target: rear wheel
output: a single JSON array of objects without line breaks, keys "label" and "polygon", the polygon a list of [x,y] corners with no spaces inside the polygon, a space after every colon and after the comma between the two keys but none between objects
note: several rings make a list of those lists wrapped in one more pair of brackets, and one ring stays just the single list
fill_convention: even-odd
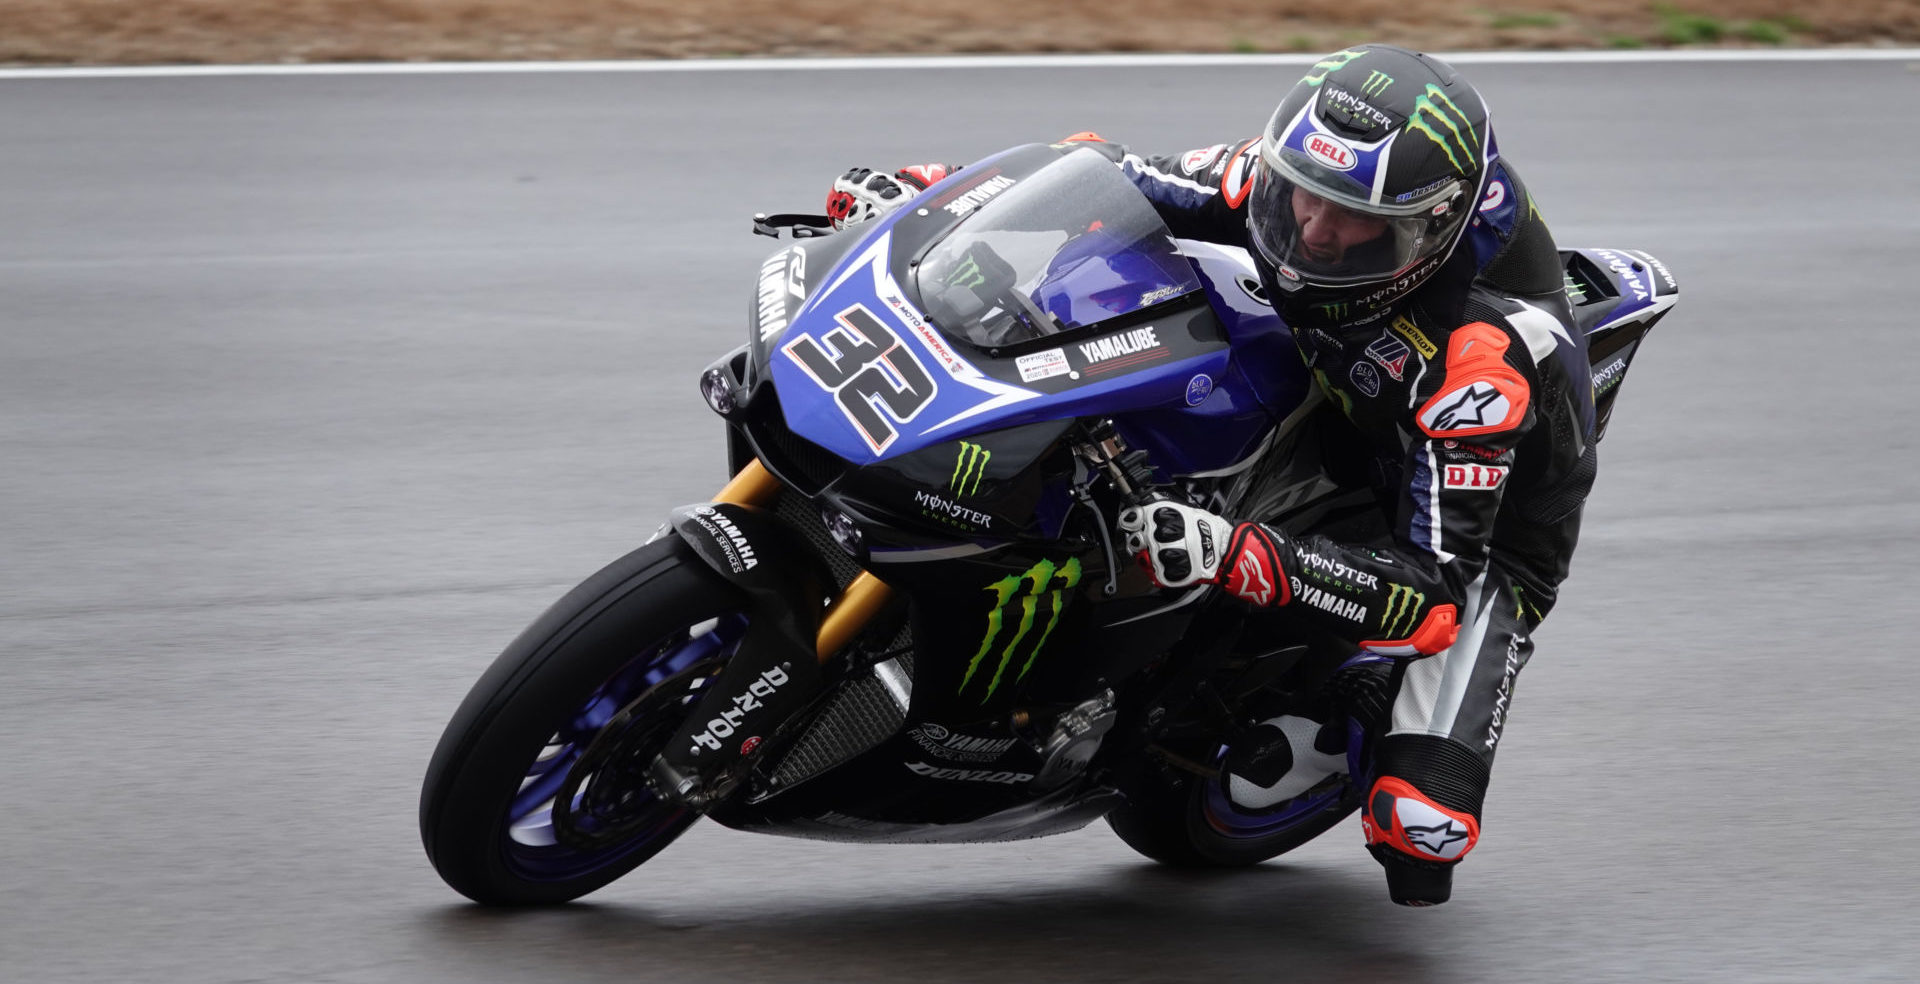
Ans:
[{"label": "rear wheel", "polygon": [[432,864],[450,886],[478,903],[502,905],[560,903],[601,888],[658,853],[697,819],[697,814],[659,799],[645,783],[645,769],[730,656],[745,630],[744,598],[710,571],[675,537],[665,537],[613,563],[564,596],[505,650],[466,697],[439,741],[423,785],[420,816],[423,841]]},{"label": "rear wheel", "polygon": [[1249,745],[1238,755],[1226,744],[1217,745],[1207,764],[1214,774],[1202,776],[1192,769],[1147,774],[1127,790],[1129,804],[1106,818],[1117,834],[1140,853],[1165,863],[1197,867],[1229,867],[1255,864],[1292,850],[1332,828],[1357,809],[1363,796],[1351,775],[1354,757],[1346,749],[1360,747],[1360,729],[1338,714],[1328,727],[1298,713],[1274,716],[1259,727],[1245,730],[1234,740]]},{"label": "rear wheel", "polygon": [[1224,774],[1214,779],[1195,775],[1172,781],[1160,789],[1132,795],[1129,805],[1107,815],[1107,822],[1123,841],[1143,855],[1163,863],[1189,867],[1236,867],[1256,864],[1290,851],[1336,826],[1359,807],[1363,794],[1346,774],[1331,777],[1299,797],[1268,807],[1253,809],[1236,805],[1228,794]]}]

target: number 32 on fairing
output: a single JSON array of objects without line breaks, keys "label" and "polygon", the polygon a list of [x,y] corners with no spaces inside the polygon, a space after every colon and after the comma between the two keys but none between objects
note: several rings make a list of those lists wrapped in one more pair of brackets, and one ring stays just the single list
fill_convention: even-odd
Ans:
[{"label": "number 32 on fairing", "polygon": [[834,394],[840,409],[875,454],[883,453],[900,435],[894,423],[908,423],[932,402],[937,386],[902,339],[864,306],[856,304],[834,316],[839,325],[816,338],[801,335],[783,347],[783,351],[824,390]]}]

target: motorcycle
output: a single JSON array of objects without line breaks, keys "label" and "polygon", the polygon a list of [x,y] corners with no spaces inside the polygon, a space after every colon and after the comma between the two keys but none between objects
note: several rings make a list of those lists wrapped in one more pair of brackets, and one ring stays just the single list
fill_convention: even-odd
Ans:
[{"label": "motorcycle", "polygon": [[[427,855],[450,887],[483,904],[562,903],[598,889],[654,856],[703,815],[737,830],[836,840],[932,843],[1023,839],[1074,830],[1100,818],[1142,855],[1178,865],[1247,866],[1296,848],[1351,815],[1368,783],[1370,734],[1328,691],[1353,655],[1311,646],[1207,586],[1160,591],[1116,546],[1116,515],[1154,493],[1291,526],[1366,521],[1378,512],[1366,490],[1344,492],[1319,475],[1309,412],[1320,398],[1244,250],[1173,238],[1148,202],[1107,158],[1071,144],[1018,146],[957,172],[883,219],[830,235],[822,216],[756,216],[756,231],[790,240],[761,265],[749,306],[748,340],[702,373],[700,392],[726,425],[732,477],[710,502],[677,508],[656,537],[571,590],[511,643],[474,686],[446,728],[425,775],[419,818]],[[1641,251],[1563,250],[1567,290],[1587,339],[1601,429],[1641,339],[1675,302],[1678,285],[1662,263]],[[1264,786],[1222,767],[1263,722],[1291,743],[1296,768]]]}]

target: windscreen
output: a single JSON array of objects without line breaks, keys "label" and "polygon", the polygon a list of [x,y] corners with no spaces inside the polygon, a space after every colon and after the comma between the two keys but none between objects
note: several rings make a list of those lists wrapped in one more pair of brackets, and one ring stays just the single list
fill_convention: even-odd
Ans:
[{"label": "windscreen", "polygon": [[925,254],[913,278],[929,318],[947,333],[984,347],[1006,346],[1109,320],[1202,289],[1190,263],[1176,251],[1171,235],[1149,203],[1113,163],[1083,148],[1024,178],[991,177],[977,187],[1000,182],[1001,189]]}]

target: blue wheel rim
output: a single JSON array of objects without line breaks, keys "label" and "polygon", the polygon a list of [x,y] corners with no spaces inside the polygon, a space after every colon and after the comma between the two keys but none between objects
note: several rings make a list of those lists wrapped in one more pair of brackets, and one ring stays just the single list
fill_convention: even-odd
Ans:
[{"label": "blue wheel rim", "polygon": [[[561,723],[529,767],[508,807],[501,845],[508,865],[524,878],[551,882],[578,878],[617,863],[661,839],[678,833],[691,819],[689,811],[663,802],[644,790],[631,805],[629,814],[645,814],[645,821],[630,837],[603,848],[588,851],[557,840],[552,815],[555,797],[595,737],[621,709],[662,682],[700,662],[729,654],[738,645],[747,625],[744,615],[730,614],[679,629],[642,648],[596,689]],[[595,820],[589,815],[574,811],[569,818],[590,834]]]},{"label": "blue wheel rim", "polygon": [[[1221,835],[1235,839],[1263,838],[1286,832],[1323,816],[1352,794],[1355,761],[1350,753],[1347,773],[1339,774],[1298,796],[1264,808],[1254,809],[1234,803],[1227,789],[1227,777],[1225,771],[1205,783],[1203,813],[1210,826]],[[1349,748],[1358,748],[1361,737],[1359,726],[1349,723]],[[1222,744],[1213,759],[1216,766],[1223,763],[1230,749]]]}]

